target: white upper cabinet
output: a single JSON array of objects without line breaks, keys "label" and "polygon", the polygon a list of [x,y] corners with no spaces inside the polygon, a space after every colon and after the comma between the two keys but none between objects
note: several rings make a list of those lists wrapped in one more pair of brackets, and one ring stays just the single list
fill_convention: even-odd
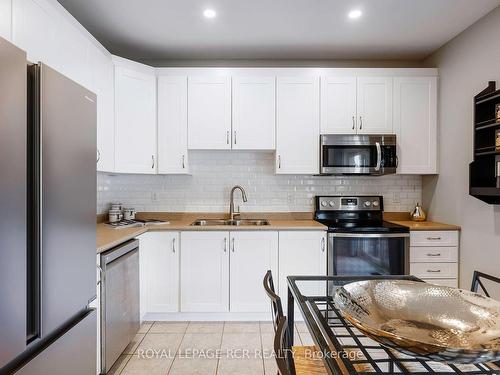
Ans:
[{"label": "white upper cabinet", "polygon": [[188,165],[188,158],[187,145],[188,141],[187,106],[187,76],[159,76],[157,84],[158,105],[158,173],[163,174],[187,174],[189,170]]},{"label": "white upper cabinet", "polygon": [[114,118],[114,66],[110,54],[104,52],[95,47],[91,51],[90,57],[93,75],[93,86],[92,90],[97,94],[97,171],[114,172],[115,167],[114,162],[115,155],[114,144],[115,139]]},{"label": "white upper cabinet", "polygon": [[232,83],[232,149],[270,150],[275,149],[275,77],[234,77]]},{"label": "white upper cabinet", "polygon": [[231,149],[231,77],[213,77],[188,77],[188,149]]},{"label": "white upper cabinet", "polygon": [[181,312],[229,312],[229,232],[223,231],[190,231],[181,233]]},{"label": "white upper cabinet", "polygon": [[357,134],[389,134],[393,133],[393,77],[377,77],[357,77]]},{"label": "white upper cabinet", "polygon": [[0,0],[0,37],[5,39],[11,41],[11,27],[12,1],[10,0]]},{"label": "white upper cabinet", "polygon": [[356,126],[357,122],[356,113],[356,77],[330,77],[326,76],[321,78],[321,134],[345,134],[356,133]]},{"label": "white upper cabinet", "polygon": [[115,171],[123,173],[134,173],[155,174],[157,166],[156,155],[156,78],[153,70],[149,73],[137,64],[137,68],[115,65]]},{"label": "white upper cabinet", "polygon": [[437,77],[403,77],[394,79],[394,126],[397,137],[397,153],[399,157],[399,165],[396,173],[405,174],[437,174]]},{"label": "white upper cabinet", "polygon": [[261,285],[264,276],[267,270],[271,270],[275,276],[278,271],[278,232],[274,231],[236,231],[231,232],[230,257],[230,312],[270,312],[270,305],[269,300],[262,287],[256,287]]},{"label": "white upper cabinet", "polygon": [[317,174],[319,167],[319,142],[320,124],[319,77],[279,77],[277,83],[277,119],[276,174]]},{"label": "white upper cabinet", "polygon": [[57,66],[57,53],[56,38],[58,31],[59,17],[55,10],[44,1],[24,0],[17,0],[12,2],[12,41],[16,45],[27,52],[28,61],[37,62],[41,61],[51,66]]}]

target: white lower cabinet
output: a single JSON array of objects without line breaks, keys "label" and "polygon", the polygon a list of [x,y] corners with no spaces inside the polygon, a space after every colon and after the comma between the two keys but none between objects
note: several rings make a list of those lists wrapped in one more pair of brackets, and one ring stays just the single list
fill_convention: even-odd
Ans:
[{"label": "white lower cabinet", "polygon": [[179,312],[179,232],[157,232],[147,232],[139,237],[140,245],[140,278],[141,300],[141,318],[146,314],[155,313]]},{"label": "white lower cabinet", "polygon": [[181,312],[229,312],[229,231],[187,231],[181,233],[181,279]]},{"label": "white lower cabinet", "polygon": [[[288,289],[287,280],[287,276],[323,275],[327,274],[326,232],[322,231],[280,231],[279,236],[279,294],[282,300],[285,316],[286,314]],[[304,291],[308,293],[321,295],[324,291],[320,288],[318,283],[312,283],[310,289],[304,285]],[[295,315],[297,316],[297,310]]]},{"label": "white lower cabinet", "polygon": [[410,235],[410,274],[430,283],[445,286],[458,287],[459,269],[459,235],[458,231],[412,231]]},{"label": "white lower cabinet", "polygon": [[264,291],[262,284],[263,278],[268,269],[272,271],[273,275],[277,275],[278,269],[278,232],[270,231],[254,231],[252,232],[240,231],[230,233],[230,312],[266,312],[270,311],[270,303],[268,298]]}]

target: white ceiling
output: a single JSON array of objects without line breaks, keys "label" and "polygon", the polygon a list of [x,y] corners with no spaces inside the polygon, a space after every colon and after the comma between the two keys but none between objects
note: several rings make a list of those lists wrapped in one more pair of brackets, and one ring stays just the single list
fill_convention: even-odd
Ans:
[{"label": "white ceiling", "polygon": [[[84,0],[57,0],[99,40],[113,53],[126,57],[138,59],[368,59],[422,59],[458,34],[500,4],[500,0]],[[217,10],[217,17],[212,20],[205,19],[201,14],[206,7]],[[363,16],[356,20],[348,20],[347,13],[354,8],[363,10]]]}]

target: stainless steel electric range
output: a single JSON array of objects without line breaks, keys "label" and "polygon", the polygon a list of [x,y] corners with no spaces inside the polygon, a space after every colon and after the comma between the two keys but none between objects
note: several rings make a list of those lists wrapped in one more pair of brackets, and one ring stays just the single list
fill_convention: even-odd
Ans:
[{"label": "stainless steel electric range", "polygon": [[347,275],[352,276],[375,275],[400,275],[407,274],[409,270],[409,228],[383,221],[383,196],[317,196],[315,200],[315,220],[328,226],[328,252],[327,257],[328,275]]}]

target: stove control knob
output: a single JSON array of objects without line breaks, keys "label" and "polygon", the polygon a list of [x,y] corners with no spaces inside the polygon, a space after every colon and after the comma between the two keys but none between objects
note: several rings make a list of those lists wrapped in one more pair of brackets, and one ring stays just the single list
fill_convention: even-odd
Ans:
[{"label": "stove control knob", "polygon": [[379,202],[377,201],[373,201],[373,203],[372,203],[374,207],[378,207],[379,206]]},{"label": "stove control knob", "polygon": [[327,202],[326,201],[322,201],[321,204],[322,207],[326,207],[327,206]]},{"label": "stove control knob", "polygon": [[369,201],[365,201],[364,204],[366,207],[370,207],[371,206],[371,202]]},{"label": "stove control knob", "polygon": [[334,207],[335,206],[335,202],[333,201],[329,201],[329,205],[330,207]]}]

